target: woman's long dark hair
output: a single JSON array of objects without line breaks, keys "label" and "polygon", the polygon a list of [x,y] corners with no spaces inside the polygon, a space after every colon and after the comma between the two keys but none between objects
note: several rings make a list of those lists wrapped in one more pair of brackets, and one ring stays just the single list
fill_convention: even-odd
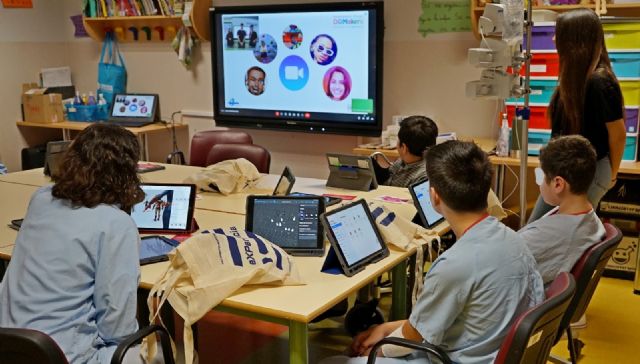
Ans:
[{"label": "woman's long dark hair", "polygon": [[103,124],[93,124],[79,133],[65,154],[59,174],[52,177],[55,183],[52,190],[53,197],[70,200],[74,206],[94,207],[100,204],[118,205],[122,210],[129,212],[132,206],[144,199],[144,194],[140,187],[140,182],[137,172],[137,163],[139,159],[139,144],[137,138],[129,131],[119,126]]},{"label": "woman's long dark hair", "polygon": [[577,134],[581,133],[587,82],[595,72],[616,81],[612,70],[610,61],[604,41],[604,34],[600,20],[592,10],[584,8],[563,13],[557,18],[555,39],[559,60],[559,85],[553,95],[548,112],[552,119],[554,115],[561,115],[562,134]]}]

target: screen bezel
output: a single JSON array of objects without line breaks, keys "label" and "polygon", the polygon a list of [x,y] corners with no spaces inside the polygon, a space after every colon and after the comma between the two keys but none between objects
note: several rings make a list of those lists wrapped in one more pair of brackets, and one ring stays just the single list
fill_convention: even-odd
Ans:
[{"label": "screen bezel", "polygon": [[[146,240],[156,239],[160,239],[162,241],[166,244],[174,248],[176,248],[180,244],[174,240],[168,238],[160,235],[152,235],[146,236],[141,237],[141,246],[144,244]],[[145,258],[140,257],[139,262],[141,266],[144,265],[155,263],[168,260],[168,256],[165,254],[161,255],[153,256]]]},{"label": "screen bezel", "polygon": [[440,219],[439,219],[431,223],[428,220],[423,210],[416,193],[415,188],[425,183],[427,183],[430,181],[427,179],[413,184],[409,188],[410,193],[415,206],[419,216],[424,225],[425,228],[431,228],[435,226],[446,219],[442,215]]},{"label": "screen bezel", "polygon": [[151,228],[144,228],[138,227],[138,231],[141,233],[161,233],[159,234],[168,233],[190,233],[195,231],[197,225],[194,223],[194,219],[193,217],[195,209],[196,184],[162,183],[142,183],[141,186],[164,187],[190,187],[189,198],[189,205],[187,215],[187,223],[184,229],[173,229]]},{"label": "screen bezel", "polygon": [[[119,93],[114,95],[114,99],[110,106],[108,119],[111,121],[127,120],[128,121],[133,120],[143,122],[156,122],[159,118],[158,113],[159,99],[159,95],[151,93]],[[153,97],[154,100],[151,115],[147,117],[127,116],[113,116],[113,110],[116,104],[115,98],[119,96],[138,96]]]},{"label": "screen bezel", "polygon": [[[211,37],[212,76],[213,92],[213,112],[216,125],[220,126],[263,129],[281,131],[293,131],[326,134],[333,134],[367,136],[380,136],[383,122],[383,58],[384,8],[384,1],[365,1],[363,2],[328,3],[246,6],[225,6],[211,8],[209,14]],[[218,47],[223,47],[215,16],[246,13],[311,12],[326,11],[347,11],[351,10],[375,10],[375,15],[372,20],[376,26],[375,39],[375,54],[370,67],[375,70],[376,81],[374,87],[376,95],[374,103],[375,116],[374,123],[365,125],[352,122],[330,121],[310,121],[282,118],[276,118],[252,116],[221,115],[218,100],[219,90],[223,89],[224,71],[222,63],[218,56]],[[269,110],[274,112],[279,110]]]},{"label": "screen bezel", "polygon": [[279,196],[281,195],[276,195],[276,191],[277,192],[280,185],[285,179],[289,182],[289,186],[286,191],[284,196],[286,196],[290,194],[296,180],[295,177],[288,166],[285,166],[285,167],[272,194],[272,196]]},{"label": "screen bezel", "polygon": [[[253,221],[255,201],[258,200],[276,200],[280,199],[285,200],[317,200],[318,202],[319,217],[325,212],[325,204],[323,196],[276,196],[254,195],[247,196],[245,222],[245,230],[253,232]],[[271,242],[278,246],[290,254],[293,253],[295,254],[310,251],[317,251],[324,252],[324,227],[318,220],[317,229],[317,239],[314,247],[298,247],[294,248],[281,246],[275,242]]]},{"label": "screen bezel", "polygon": [[[326,232],[331,245],[335,252],[346,276],[352,276],[363,269],[369,264],[379,261],[389,256],[389,250],[382,237],[371,214],[371,212],[365,200],[361,199],[354,202],[322,214],[320,218]],[[338,241],[333,230],[328,221],[328,217],[344,210],[355,207],[360,204],[364,210],[368,220],[376,235],[380,249],[350,265],[348,264],[341,246]]]}]

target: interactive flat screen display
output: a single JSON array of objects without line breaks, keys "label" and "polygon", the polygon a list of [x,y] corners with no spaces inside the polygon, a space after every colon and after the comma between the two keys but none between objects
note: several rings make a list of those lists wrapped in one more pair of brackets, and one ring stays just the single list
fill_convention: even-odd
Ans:
[{"label": "interactive flat screen display", "polygon": [[383,245],[380,241],[375,229],[366,212],[364,204],[355,204],[350,207],[331,214],[327,214],[326,218],[336,242],[348,266],[351,266],[360,261],[380,251]]},{"label": "interactive flat screen display", "polygon": [[431,202],[429,190],[430,190],[430,184],[428,180],[415,184],[411,188],[411,192],[420,216],[427,228],[430,228],[445,218],[435,210]]},{"label": "interactive flat screen display", "polygon": [[368,135],[379,135],[381,127],[381,108],[382,2],[365,2],[361,3],[315,4],[277,6],[219,7],[212,10],[212,54],[214,93],[214,114],[217,124],[269,128],[281,130],[294,129],[310,131]]},{"label": "interactive flat screen display", "polygon": [[191,228],[195,197],[195,185],[179,185],[143,184],[141,187],[145,194],[144,200],[133,207],[131,212],[131,216],[140,230],[153,230],[160,231],[164,230],[179,231],[187,231]]},{"label": "interactive flat screen display", "polygon": [[151,118],[153,115],[154,107],[156,100],[156,96],[152,95],[137,95],[117,94],[114,98],[114,103],[111,116],[114,117],[139,118]]}]

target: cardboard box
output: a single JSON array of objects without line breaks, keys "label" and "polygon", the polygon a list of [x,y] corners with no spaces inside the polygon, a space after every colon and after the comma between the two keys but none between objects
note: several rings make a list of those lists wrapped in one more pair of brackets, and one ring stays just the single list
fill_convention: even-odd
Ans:
[{"label": "cardboard box", "polygon": [[610,277],[622,278],[623,279],[633,280],[636,269],[637,256],[638,252],[638,235],[633,236],[624,236],[622,240],[618,246],[607,264],[603,275]]},{"label": "cardboard box", "polygon": [[39,88],[36,84],[33,83],[29,84],[23,84],[22,105],[23,103],[24,120],[29,122],[42,123],[51,123],[62,122],[64,118],[63,113],[62,98],[61,94],[52,93],[48,93],[46,88]]}]

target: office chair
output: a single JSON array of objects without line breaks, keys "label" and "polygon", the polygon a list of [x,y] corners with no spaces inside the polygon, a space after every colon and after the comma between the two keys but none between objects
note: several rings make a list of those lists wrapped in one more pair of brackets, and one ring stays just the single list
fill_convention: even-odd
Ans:
[{"label": "office chair", "polygon": [[[572,275],[566,272],[558,275],[546,291],[546,299],[541,303],[520,314],[515,320],[505,337],[498,352],[495,362],[497,364],[540,364],[545,363],[555,342],[556,337],[561,321],[575,291],[576,285]],[[385,338],[374,345],[369,355],[367,363],[371,364],[375,363],[376,353],[381,345],[388,344],[393,344],[427,352],[439,359],[443,364],[453,363],[444,350],[434,345],[425,342],[421,343],[399,338]]]},{"label": "office chair", "polygon": [[191,141],[189,165],[194,166],[207,167],[206,161],[208,153],[214,145],[223,143],[226,144],[254,144],[251,136],[245,132],[232,130],[208,130],[204,131],[201,131],[194,134]]},{"label": "office chair", "polygon": [[268,150],[258,145],[252,144],[217,144],[212,147],[207,156],[206,161],[206,165],[211,165],[222,161],[231,159],[244,158],[254,164],[260,173],[269,173],[270,165],[270,154]]},{"label": "office chair", "polygon": [[566,332],[568,341],[568,348],[570,355],[570,362],[552,355],[549,360],[555,363],[571,363],[575,364],[580,356],[581,349],[585,345],[582,341],[576,338],[574,340],[571,330],[570,323],[578,321],[585,312],[604,270],[607,263],[623,237],[621,231],[613,225],[606,223],[604,225],[606,233],[603,241],[587,249],[573,267],[571,273],[574,277],[576,281],[576,292],[562,320],[556,340],[556,344],[564,332]]},{"label": "office chair", "polygon": [[[46,334],[36,330],[17,328],[0,328],[0,364],[67,364],[68,362],[64,353],[53,339]],[[111,360],[111,364],[120,364],[124,358],[126,351],[132,346],[139,343],[145,337],[153,333],[159,334],[160,338],[161,348],[165,364],[174,364],[173,355],[168,332],[163,327],[156,325],[150,325],[140,330],[128,337],[123,342],[119,344]]]}]

